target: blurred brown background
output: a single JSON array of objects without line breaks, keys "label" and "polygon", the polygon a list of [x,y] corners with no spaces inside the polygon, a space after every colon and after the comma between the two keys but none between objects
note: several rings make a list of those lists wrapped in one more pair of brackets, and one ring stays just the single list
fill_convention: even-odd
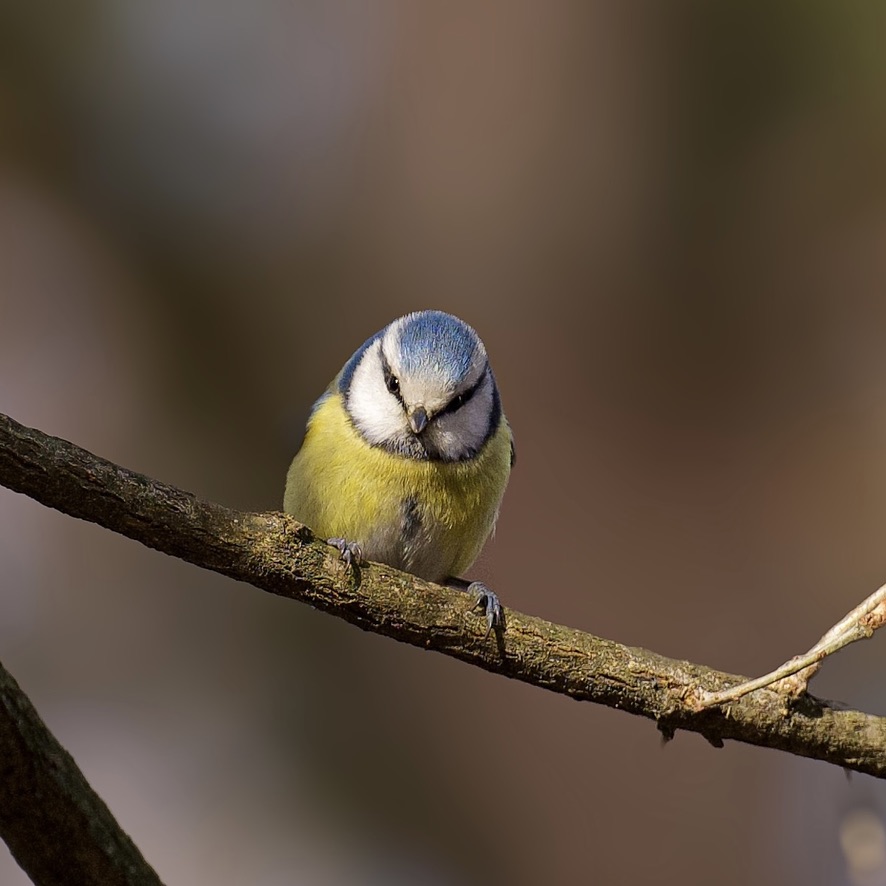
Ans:
[{"label": "blurred brown background", "polygon": [[[758,674],[804,648],[886,578],[886,7],[831,3],[311,2],[168,0],[11,1],[0,8],[0,410],[125,465],[239,509],[275,509],[311,403],[358,344],[397,315],[426,306],[453,311],[478,328],[490,352],[520,453],[496,536],[474,571],[516,608],[634,645],[745,674]],[[542,692],[382,638],[181,563],[0,489],[0,656],[167,884],[180,884],[779,883],[886,884],[885,786],[828,766],[733,744],[720,751],[685,733],[662,750],[654,724]],[[886,714],[884,635],[829,662],[813,690]],[[17,886],[27,879],[0,849],[0,883]]]}]

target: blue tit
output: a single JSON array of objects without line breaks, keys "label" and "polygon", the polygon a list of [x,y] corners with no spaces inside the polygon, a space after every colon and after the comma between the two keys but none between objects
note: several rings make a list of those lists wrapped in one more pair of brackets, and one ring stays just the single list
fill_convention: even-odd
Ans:
[{"label": "blue tit", "polygon": [[[471,327],[448,313],[424,310],[401,317],[370,338],[356,351],[313,407],[302,446],[288,470],[283,508],[338,548],[347,562],[363,557],[387,564],[433,582],[448,582],[465,587],[457,578],[470,568],[493,530],[514,459],[513,439],[483,343]],[[496,595],[478,581],[466,588],[475,594],[490,627],[502,623],[502,609]]]}]

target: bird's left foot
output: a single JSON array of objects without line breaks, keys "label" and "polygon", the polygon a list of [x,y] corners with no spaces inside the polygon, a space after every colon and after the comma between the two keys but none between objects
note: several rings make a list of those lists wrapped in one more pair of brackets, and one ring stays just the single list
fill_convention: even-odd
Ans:
[{"label": "bird's left foot", "polygon": [[487,626],[487,635],[495,629],[504,628],[504,610],[497,595],[482,582],[476,581],[468,585],[467,592],[476,596],[474,609],[481,610],[485,615]]},{"label": "bird's left foot", "polygon": [[340,559],[344,561],[349,566],[360,566],[364,561],[362,547],[358,542],[349,542],[343,538],[334,537],[327,539],[327,543],[338,549],[340,553]]}]

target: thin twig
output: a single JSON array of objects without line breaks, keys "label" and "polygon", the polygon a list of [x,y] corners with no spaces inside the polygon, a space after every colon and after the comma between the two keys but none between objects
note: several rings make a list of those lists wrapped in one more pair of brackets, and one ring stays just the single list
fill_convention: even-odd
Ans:
[{"label": "thin twig", "polygon": [[817,672],[823,660],[846,646],[859,640],[868,638],[886,622],[886,584],[868,597],[825,633],[819,641],[805,653],[790,659],[772,672],[722,691],[699,693],[697,704],[699,710],[735,701],[755,691],[782,683],[777,688],[790,695],[798,696],[806,691],[808,682]]}]

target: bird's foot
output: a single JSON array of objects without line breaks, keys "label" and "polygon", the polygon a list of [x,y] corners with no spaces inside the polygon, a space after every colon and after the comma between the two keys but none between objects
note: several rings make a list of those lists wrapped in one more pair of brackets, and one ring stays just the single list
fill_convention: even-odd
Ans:
[{"label": "bird's foot", "polygon": [[350,542],[343,538],[334,537],[327,539],[327,543],[339,550],[341,559],[349,566],[359,567],[364,562],[362,546],[357,542]]},{"label": "bird's foot", "polygon": [[474,609],[482,611],[485,615],[487,626],[486,636],[495,629],[504,628],[505,618],[504,610],[497,595],[482,582],[476,581],[469,584],[467,588],[467,593],[475,595]]}]

